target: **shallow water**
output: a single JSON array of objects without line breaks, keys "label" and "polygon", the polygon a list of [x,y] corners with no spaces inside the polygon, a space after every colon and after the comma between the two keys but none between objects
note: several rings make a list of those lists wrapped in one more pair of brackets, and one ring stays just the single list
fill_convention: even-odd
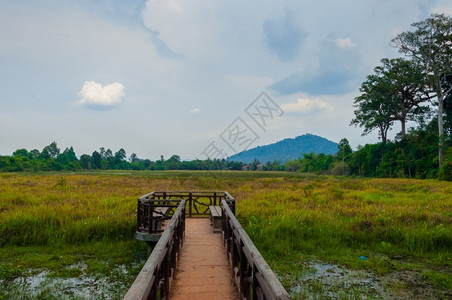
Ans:
[{"label": "shallow water", "polygon": [[27,275],[19,277],[7,283],[3,281],[1,286],[5,286],[5,294],[6,298],[35,298],[42,297],[47,298],[70,299],[113,299],[122,298],[128,289],[128,273],[127,267],[123,265],[116,267],[109,273],[113,276],[89,275],[86,272],[87,266],[82,261],[68,267],[70,269],[80,269],[82,272],[82,276],[66,278],[48,276],[52,274],[46,270],[28,270]]},{"label": "shallow water", "polygon": [[357,298],[363,299],[374,298],[378,298],[383,299],[388,297],[386,289],[380,279],[368,272],[351,270],[339,265],[316,261],[302,262],[305,271],[298,275],[296,279],[297,284],[291,288],[289,292],[293,298],[314,299],[321,297],[330,299]]}]

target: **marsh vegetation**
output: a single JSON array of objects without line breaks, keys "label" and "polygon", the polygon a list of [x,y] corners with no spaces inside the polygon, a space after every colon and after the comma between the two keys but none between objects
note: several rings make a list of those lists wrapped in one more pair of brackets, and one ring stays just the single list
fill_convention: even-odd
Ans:
[{"label": "marsh vegetation", "polygon": [[126,173],[115,172],[71,173],[15,173],[0,174],[0,280],[2,287],[0,297],[7,299],[19,295],[26,298],[86,298],[74,290],[86,290],[93,287],[92,297],[119,298],[124,294],[146,258],[146,246],[134,239],[136,219],[136,198],[153,190],[226,190],[237,199],[237,217],[293,298],[383,298],[390,297],[409,298],[416,294],[431,298],[451,298],[452,277],[452,183],[434,180],[376,179],[306,175],[301,173],[273,172],[130,171]]}]

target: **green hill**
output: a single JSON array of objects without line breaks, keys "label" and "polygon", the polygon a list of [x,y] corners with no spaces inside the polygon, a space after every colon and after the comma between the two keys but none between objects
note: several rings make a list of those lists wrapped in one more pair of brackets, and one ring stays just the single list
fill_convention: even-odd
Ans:
[{"label": "green hill", "polygon": [[304,153],[309,153],[313,152],[317,154],[321,153],[328,154],[335,154],[338,150],[338,144],[322,137],[310,134],[306,134],[293,138],[288,138],[269,145],[259,146],[228,157],[228,160],[246,163],[250,163],[255,159],[259,160],[261,163],[272,162],[276,160],[283,164],[287,161],[297,159],[303,156]]}]

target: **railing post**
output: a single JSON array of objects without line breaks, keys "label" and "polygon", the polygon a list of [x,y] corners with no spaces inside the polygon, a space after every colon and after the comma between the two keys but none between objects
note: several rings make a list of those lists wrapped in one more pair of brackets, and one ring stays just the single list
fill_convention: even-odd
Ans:
[{"label": "railing post", "polygon": [[153,275],[154,279],[153,286],[152,284],[150,295],[149,293],[148,299],[157,299],[158,286],[159,284],[158,280],[159,276],[158,275],[159,271],[158,267],[157,270],[156,268]]},{"label": "railing post", "polygon": [[240,266],[239,270],[240,274],[240,290],[242,291],[242,295],[243,295],[245,299],[249,299],[249,297],[247,294],[246,280],[247,278],[246,274],[247,262],[245,256],[243,252],[242,247],[239,246],[236,241],[237,248],[239,256]]},{"label": "railing post", "polygon": [[193,217],[192,216],[192,211],[193,201],[192,194],[193,193],[189,192],[189,200],[188,198],[189,202],[189,218]]},{"label": "railing post", "polygon": [[[170,266],[170,251],[173,249],[169,249],[167,248],[168,253],[165,257],[164,262],[165,260],[165,268],[164,287],[164,295],[166,300],[169,300],[169,285],[171,269]],[[170,246],[172,242],[173,241],[170,241]]]},{"label": "railing post", "polygon": [[149,203],[148,208],[148,221],[148,233],[152,233],[155,229],[154,227],[153,229],[154,219],[153,221],[154,217],[153,215],[154,209],[154,205],[152,200],[147,203]]},{"label": "railing post", "polygon": [[257,279],[255,275],[258,271],[255,265],[254,265],[251,270],[251,271],[253,275],[251,279],[252,280],[251,284],[251,288],[253,292],[253,300],[255,299],[259,299],[258,295],[259,291],[259,288]]},{"label": "railing post", "polygon": [[141,223],[142,213],[142,207],[140,199],[137,199],[137,225],[136,230],[138,231],[140,227]]}]

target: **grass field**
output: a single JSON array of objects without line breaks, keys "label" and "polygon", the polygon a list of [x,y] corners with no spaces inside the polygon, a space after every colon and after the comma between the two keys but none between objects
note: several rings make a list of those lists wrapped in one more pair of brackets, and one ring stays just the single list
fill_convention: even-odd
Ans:
[{"label": "grass field", "polygon": [[[431,298],[452,298],[452,183],[433,180],[371,179],[307,175],[299,173],[267,172],[154,172],[111,172],[71,174],[53,173],[31,174],[0,174],[0,282],[2,286],[0,298],[10,298],[14,295],[35,298],[84,298],[65,285],[67,281],[59,281],[60,285],[48,286],[36,291],[24,288],[26,279],[40,275],[42,284],[49,278],[67,279],[76,278],[106,283],[99,292],[98,297],[114,298],[123,295],[133,280],[145,258],[147,246],[134,240],[137,197],[154,190],[226,190],[237,199],[237,217],[293,298],[384,298],[391,296],[408,299],[415,295]],[[54,292],[60,286],[62,293]]]}]

